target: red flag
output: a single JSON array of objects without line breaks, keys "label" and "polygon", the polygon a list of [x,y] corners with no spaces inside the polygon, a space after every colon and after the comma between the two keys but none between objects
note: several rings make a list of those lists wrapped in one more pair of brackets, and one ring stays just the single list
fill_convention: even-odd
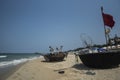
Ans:
[{"label": "red flag", "polygon": [[112,16],[108,14],[102,13],[103,18],[104,22],[104,25],[106,25],[110,27],[111,28],[114,26],[115,22],[116,21],[114,21]]}]

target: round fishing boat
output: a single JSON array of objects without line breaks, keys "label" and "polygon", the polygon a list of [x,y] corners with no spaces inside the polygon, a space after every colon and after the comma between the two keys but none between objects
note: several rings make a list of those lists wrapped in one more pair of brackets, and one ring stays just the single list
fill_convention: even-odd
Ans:
[{"label": "round fishing boat", "polygon": [[44,57],[46,61],[51,61],[49,62],[54,61],[62,61],[64,59],[65,55],[63,52],[59,52],[59,53],[50,54],[52,53],[44,55]]},{"label": "round fishing boat", "polygon": [[80,58],[84,65],[89,66],[87,67],[98,68],[110,68],[118,66],[120,63],[120,51],[116,51],[112,52],[107,52],[93,53],[83,54],[79,55]]}]

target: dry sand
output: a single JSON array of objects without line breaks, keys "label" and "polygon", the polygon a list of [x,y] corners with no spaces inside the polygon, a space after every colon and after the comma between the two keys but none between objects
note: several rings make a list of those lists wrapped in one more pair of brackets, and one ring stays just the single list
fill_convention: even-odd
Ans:
[{"label": "dry sand", "polygon": [[[120,67],[109,69],[92,69],[87,67],[83,65],[81,61],[79,59],[79,62],[76,62],[75,57],[75,56],[71,54],[70,53],[66,59],[65,57],[65,60],[61,62],[44,62],[44,61],[43,57],[42,59],[38,59],[30,61],[26,63],[17,70],[6,79],[9,80],[120,80],[120,75],[119,77],[120,71]],[[62,74],[57,73],[61,70],[66,71],[64,72],[66,73]]]}]

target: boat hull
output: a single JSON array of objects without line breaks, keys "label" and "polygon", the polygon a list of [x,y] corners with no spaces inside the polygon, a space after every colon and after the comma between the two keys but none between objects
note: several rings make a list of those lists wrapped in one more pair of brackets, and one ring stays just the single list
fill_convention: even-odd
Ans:
[{"label": "boat hull", "polygon": [[63,60],[65,56],[65,54],[61,52],[60,53],[52,54],[48,54],[44,55],[45,60],[49,62],[58,61],[63,61]]},{"label": "boat hull", "polygon": [[112,52],[98,53],[94,53],[90,54],[89,52],[89,54],[85,54],[79,55],[80,58],[84,65],[89,66],[87,67],[98,68],[109,68],[118,66],[120,63],[120,51],[118,52]]}]

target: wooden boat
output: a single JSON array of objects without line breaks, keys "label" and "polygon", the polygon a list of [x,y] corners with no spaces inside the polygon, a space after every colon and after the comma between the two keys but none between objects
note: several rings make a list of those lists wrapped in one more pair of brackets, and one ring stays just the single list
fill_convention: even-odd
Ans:
[{"label": "wooden boat", "polygon": [[93,53],[83,54],[79,55],[80,58],[84,65],[89,66],[87,67],[98,68],[110,68],[119,66],[120,62],[120,51],[113,51],[115,52],[111,51],[111,52],[108,51],[106,52]]},{"label": "wooden boat", "polygon": [[62,61],[64,59],[65,55],[63,52],[59,52],[59,53],[50,54],[52,53],[44,55],[45,60],[50,62],[55,61]]}]

